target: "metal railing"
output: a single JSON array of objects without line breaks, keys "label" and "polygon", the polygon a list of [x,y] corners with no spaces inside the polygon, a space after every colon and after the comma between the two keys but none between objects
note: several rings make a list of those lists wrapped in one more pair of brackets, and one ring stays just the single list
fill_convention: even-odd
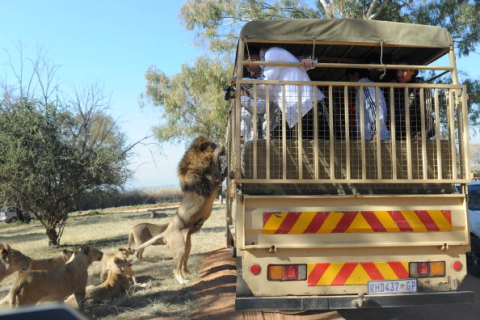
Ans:
[{"label": "metal railing", "polygon": [[[296,184],[297,189],[303,187],[297,185],[332,184],[374,184],[388,188],[396,184],[443,184],[466,183],[470,177],[468,141],[468,115],[465,86],[440,84],[361,83],[339,82],[301,82],[238,80],[238,85],[250,85],[249,94],[236,94],[229,117],[230,168],[235,168],[236,183],[261,189],[267,184]],[[374,88],[374,108],[366,108],[364,95],[368,88]],[[310,122],[304,120],[302,107],[311,105],[309,112]],[[386,128],[389,132],[386,139],[381,137]],[[316,101],[321,91],[326,98]],[[385,105],[383,113],[380,101],[384,97]],[[373,113],[375,122],[366,123]],[[307,100],[303,94],[308,91],[310,95]]]}]

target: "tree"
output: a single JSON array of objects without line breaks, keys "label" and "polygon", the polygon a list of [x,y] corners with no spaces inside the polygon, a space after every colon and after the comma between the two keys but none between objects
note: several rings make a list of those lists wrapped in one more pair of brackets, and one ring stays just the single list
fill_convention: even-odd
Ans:
[{"label": "tree", "polygon": [[146,72],[147,86],[144,97],[155,105],[164,107],[165,122],[153,129],[156,136],[160,141],[179,141],[200,134],[211,138],[216,141],[222,139],[225,131],[227,103],[222,103],[224,95],[222,87],[230,81],[229,63],[225,55],[221,58],[215,60],[205,56],[198,58],[194,66],[182,65],[182,73],[169,78],[160,70],[152,66]]},{"label": "tree", "polygon": [[[426,24],[443,27],[451,33],[459,56],[469,55],[480,41],[480,18],[477,1],[459,0],[433,0],[425,1],[403,0],[362,0],[358,1],[324,0],[311,1],[291,0],[262,1],[242,0],[226,1],[222,0],[188,0],[181,8],[180,17],[186,28],[196,33],[196,43],[209,51],[210,58],[200,57],[193,66],[182,65],[182,72],[169,78],[157,67],[150,67],[146,74],[147,88],[143,96],[161,108],[168,119],[184,119],[183,115],[186,111],[192,114],[191,119],[197,119],[208,112],[211,120],[217,119],[225,124],[226,111],[227,103],[221,99],[212,100],[212,92],[221,93],[222,86],[228,85],[228,79],[219,76],[215,79],[224,81],[212,82],[210,78],[201,76],[207,70],[214,70],[223,75],[233,75],[233,62],[240,29],[247,21],[270,19],[319,18],[347,18],[370,19]],[[218,128],[211,123],[198,123],[184,130],[185,123],[181,121],[170,121],[158,125],[156,136],[160,142],[188,139],[199,133],[210,133],[212,128]],[[473,125],[479,125],[480,105],[479,85],[477,80],[465,79],[470,95],[469,105],[470,115]],[[219,125],[216,136],[224,137],[225,126]],[[194,82],[184,83],[192,74],[196,75]],[[195,96],[195,102],[189,100],[190,105],[183,100]],[[209,89],[203,93],[199,90],[205,86]]]},{"label": "tree", "polygon": [[[39,77],[44,74],[34,67],[34,75],[25,78],[17,74],[18,85],[11,87],[5,86],[3,97],[0,102],[0,198],[15,204],[28,211],[45,213],[37,216],[45,228],[50,245],[59,245],[69,213],[74,209],[78,199],[86,193],[93,193],[123,186],[131,173],[127,168],[130,151],[133,145],[126,145],[125,138],[113,119],[104,112],[108,102],[101,89],[94,85],[80,92],[76,92],[71,99],[59,100],[60,92],[59,88],[51,85],[53,77]],[[39,65],[37,58],[32,66]],[[42,70],[54,70],[52,67]],[[57,89],[51,91],[52,86]]]},{"label": "tree", "polygon": [[480,144],[471,144],[470,149],[471,147],[471,161],[472,171],[476,171],[480,170]]}]

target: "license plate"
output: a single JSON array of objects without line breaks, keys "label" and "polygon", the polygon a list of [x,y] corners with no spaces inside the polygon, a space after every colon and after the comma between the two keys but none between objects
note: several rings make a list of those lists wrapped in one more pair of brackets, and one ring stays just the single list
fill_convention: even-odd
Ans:
[{"label": "license plate", "polygon": [[410,293],[417,292],[417,279],[402,279],[400,280],[393,280],[371,281],[368,282],[368,294],[385,294],[406,293]]}]

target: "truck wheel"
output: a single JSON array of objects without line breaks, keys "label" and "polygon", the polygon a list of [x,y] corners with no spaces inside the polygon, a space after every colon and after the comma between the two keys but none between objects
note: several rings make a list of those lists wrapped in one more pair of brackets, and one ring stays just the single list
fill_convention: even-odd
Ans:
[{"label": "truck wheel", "polygon": [[474,235],[472,233],[471,238],[471,252],[467,253],[467,267],[468,273],[476,277],[480,277],[480,239]]},{"label": "truck wheel", "polygon": [[12,217],[12,219],[10,220],[13,224],[14,223],[18,220],[17,219],[16,217]]}]

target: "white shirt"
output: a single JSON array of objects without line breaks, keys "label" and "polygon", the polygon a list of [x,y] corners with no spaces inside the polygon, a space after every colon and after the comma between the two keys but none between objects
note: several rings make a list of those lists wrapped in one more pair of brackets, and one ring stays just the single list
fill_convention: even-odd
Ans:
[{"label": "white shirt", "polygon": [[[314,86],[310,85],[302,85],[299,90],[297,85],[284,85],[285,91],[285,99],[286,121],[291,129],[298,121],[297,117],[298,105],[298,98],[300,93],[300,101],[302,117],[312,109],[314,103],[313,90]],[[262,66],[262,70],[260,78],[251,80],[268,80],[291,81],[311,81],[306,71],[303,67],[269,66]],[[269,62],[299,63],[301,61],[285,49],[277,47],[273,47],[259,53],[262,61]],[[283,113],[282,85],[270,85],[270,99],[274,101]],[[257,90],[257,98],[266,100],[266,84],[260,84],[256,86]],[[317,88],[317,101],[324,99],[324,94]]]},{"label": "white shirt", "polygon": [[[376,131],[376,106],[375,101],[376,97],[375,92],[375,87],[363,87],[364,115],[364,122],[365,140],[371,140]],[[387,113],[386,102],[382,91],[378,87],[378,98],[380,126],[380,138],[382,141],[386,140],[390,140],[390,132],[387,127],[385,121]],[[360,109],[360,88],[357,86],[356,103],[357,121],[358,125],[357,128],[358,137],[360,137],[360,130],[361,126],[360,117],[361,116]],[[363,78],[357,81],[360,82],[367,83],[369,82],[374,82],[367,78]]]}]

